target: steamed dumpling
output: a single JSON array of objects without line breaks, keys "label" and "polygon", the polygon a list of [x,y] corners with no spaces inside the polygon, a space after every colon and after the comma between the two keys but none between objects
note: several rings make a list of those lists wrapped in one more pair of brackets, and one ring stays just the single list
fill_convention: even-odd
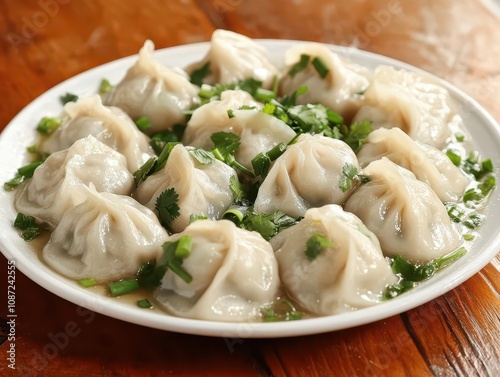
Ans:
[{"label": "steamed dumpling", "polygon": [[[363,223],[354,215],[344,211],[339,205],[329,205],[319,208],[309,209],[300,223],[282,231],[270,241],[275,252],[279,267],[281,280],[288,295],[301,306],[311,313],[319,315],[329,315],[370,306],[380,302],[381,296],[387,285],[396,283],[397,279],[383,255],[377,237],[365,227]],[[308,240],[318,234],[325,238],[330,245],[322,249],[315,258],[311,258],[306,254]]]},{"label": "steamed dumpling", "polygon": [[427,184],[417,180],[414,174],[408,170],[397,165],[385,157],[380,160],[373,161],[363,171],[371,178],[370,182],[358,187],[345,204],[345,210],[353,213],[360,218],[367,227],[378,237],[384,254],[388,256],[394,256],[398,255],[416,262],[426,262],[443,256],[453,251],[461,245],[461,237],[449,218],[446,208],[432,189]]},{"label": "steamed dumpling", "polygon": [[271,246],[260,234],[238,228],[229,220],[213,221],[206,220],[193,222],[181,233],[171,236],[170,241],[175,241],[186,234],[192,237],[192,247],[190,255],[184,260],[182,266],[194,279],[188,284],[169,269],[162,279],[161,286],[155,291],[155,297],[162,307],[175,316],[206,320],[239,322],[257,319],[263,306],[270,305],[277,295],[280,283],[278,273],[278,266]]},{"label": "steamed dumpling", "polygon": [[[318,43],[307,43],[294,46],[287,50],[285,54],[286,73],[281,80],[280,87],[282,95],[289,95],[302,86],[307,86],[308,92],[298,97],[297,103],[301,104],[314,103],[320,103],[347,117],[352,117],[354,113],[361,105],[362,97],[361,93],[369,87],[368,71],[364,68],[353,63],[342,61],[340,57],[326,46]],[[288,72],[300,61],[302,55],[310,56],[309,61],[305,69],[293,75]],[[328,71],[325,77],[321,77],[311,62],[316,58],[321,59]]]},{"label": "steamed dumpling", "polygon": [[185,123],[185,116],[182,111],[188,110],[199,101],[198,92],[198,87],[190,83],[187,73],[178,68],[170,68],[160,63],[154,59],[154,43],[147,39],[139,53],[138,61],[128,71],[123,80],[106,95],[104,102],[107,105],[119,107],[135,120],[145,115],[150,121],[153,126],[146,132],[151,133],[172,128],[175,123]]},{"label": "steamed dumpling", "polygon": [[195,148],[185,147],[179,144],[173,148],[163,169],[148,177],[137,189],[134,194],[138,201],[154,211],[157,198],[167,189],[174,188],[179,197],[177,203],[180,208],[180,215],[171,224],[172,232],[181,232],[190,223],[190,215],[201,215],[206,216],[210,219],[219,219],[233,201],[233,194],[230,188],[232,178],[237,179],[236,172],[229,166],[214,158],[210,164],[202,164],[190,153]]},{"label": "steamed dumpling", "polygon": [[359,165],[356,156],[350,147],[342,141],[319,135],[301,134],[296,143],[290,146],[286,152],[276,160],[259,189],[254,207],[257,211],[265,213],[272,213],[279,210],[293,217],[302,217],[308,208],[322,206],[326,204],[341,204],[345,202],[352,191],[353,185],[348,189],[343,190],[341,182],[344,178],[343,169],[348,165],[359,171]]},{"label": "steamed dumpling", "polygon": [[[295,133],[287,124],[271,115],[265,113],[257,109],[249,110],[234,110],[232,118],[227,115],[227,108],[225,111],[216,105],[212,106],[205,111],[204,107],[210,105],[210,103],[195,110],[193,114],[193,118],[189,121],[183,137],[183,144],[209,149],[213,148],[213,143],[210,138],[212,134],[223,131],[233,133],[240,137],[240,146],[235,155],[236,160],[249,169],[253,170],[251,162],[254,157],[258,154],[267,152],[281,142],[287,143],[294,138]],[[211,120],[217,121],[212,124]],[[226,116],[222,115],[223,111]]]},{"label": "steamed dumpling", "polygon": [[33,177],[22,185],[16,194],[15,205],[17,211],[34,217],[53,226],[57,225],[66,210],[84,201],[86,195],[81,186],[93,184],[97,192],[107,192],[124,195],[129,195],[134,185],[134,180],[132,175],[127,169],[125,157],[111,148],[100,142],[91,135],[75,142],[70,148],[51,154],[35,171]]},{"label": "steamed dumpling", "polygon": [[452,105],[452,101],[448,91],[431,78],[419,73],[407,71],[402,69],[398,70],[389,66],[380,66],[375,69],[372,81],[365,93],[366,103],[355,116],[355,121],[372,120],[372,129],[399,127],[413,139],[437,148],[443,148],[451,134],[450,125],[456,121],[456,113]]},{"label": "steamed dumpling", "polygon": [[193,113],[189,121],[183,137],[183,143],[190,146],[193,141],[201,147],[203,136],[207,138],[206,142],[203,146],[208,147],[210,144],[210,139],[211,133],[216,132],[211,130],[219,129],[223,130],[230,127],[231,119],[228,114],[228,110],[237,110],[244,106],[253,107],[258,111],[264,106],[260,103],[255,101],[248,92],[240,90],[226,90],[221,93],[220,100],[213,100],[196,109]]},{"label": "steamed dumpling", "polygon": [[140,132],[134,122],[119,108],[103,106],[99,96],[95,95],[87,98],[81,98],[76,102],[67,103],[64,108],[63,123],[49,138],[42,143],[40,149],[44,152],[51,153],[68,148],[76,141],[87,136],[92,135],[100,141],[116,150],[125,156],[129,171],[134,172],[146,162],[154,153],[147,136]]},{"label": "steamed dumpling", "polygon": [[381,158],[386,157],[395,163],[413,172],[419,180],[428,184],[436,193],[442,202],[454,201],[455,202],[460,199],[469,183],[469,180],[461,171],[442,151],[428,145],[414,141],[399,128],[388,129],[382,128],[371,133],[360,150],[357,155],[360,164],[362,168],[367,166],[371,162]]},{"label": "steamed dumpling", "polygon": [[202,67],[208,62],[211,74],[206,77],[203,82],[212,85],[216,83],[227,84],[251,78],[262,82],[264,88],[270,89],[273,85],[273,81],[278,74],[277,68],[268,60],[266,49],[251,39],[243,35],[227,30],[218,29],[213,32],[210,43],[210,48],[207,54],[203,60],[192,65],[186,69],[189,73]]},{"label": "steamed dumpling", "polygon": [[52,233],[50,239],[42,251],[42,257],[47,264],[63,275],[76,280],[87,278],[93,278],[99,281],[111,281],[134,276],[142,264],[152,259],[156,259],[162,252],[162,245],[168,238],[167,232],[159,223],[154,213],[130,197],[106,193],[97,193],[93,187],[84,187],[86,194],[85,201],[67,210],[64,214],[60,223]]}]

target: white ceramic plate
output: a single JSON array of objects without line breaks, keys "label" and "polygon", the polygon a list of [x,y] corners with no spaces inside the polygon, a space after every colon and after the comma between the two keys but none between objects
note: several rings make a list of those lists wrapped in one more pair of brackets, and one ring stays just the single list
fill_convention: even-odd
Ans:
[{"label": "white ceramic plate", "polygon": [[[297,321],[273,323],[227,323],[185,319],[169,316],[163,313],[141,309],[123,300],[105,297],[92,290],[80,288],[76,283],[61,276],[47,267],[20,237],[12,225],[17,213],[13,206],[13,194],[0,189],[0,249],[8,259],[15,260],[18,269],[38,284],[57,295],[76,304],[108,316],[149,327],[178,332],[231,338],[276,337],[293,336],[319,333],[352,327],[380,320],[414,308],[439,296],[459,285],[486,265],[500,251],[500,237],[498,233],[500,196],[498,188],[493,192],[487,211],[487,217],[479,232],[479,236],[470,252],[455,263],[418,287],[402,296],[374,307],[338,315]],[[103,77],[116,84],[136,60],[134,56],[114,61],[78,75],[54,87],[28,105],[7,127],[0,136],[0,184],[9,180],[15,175],[17,168],[26,163],[26,147],[34,143],[36,125],[42,116],[54,116],[61,112],[59,96],[68,92],[84,96],[95,93]],[[500,177],[500,129],[490,115],[469,97],[446,82],[441,82],[450,91],[478,150],[486,157],[490,157],[494,163],[496,175]],[[208,49],[208,43],[200,43],[161,50],[156,53],[156,58],[165,64],[183,67],[202,58]],[[359,64],[372,69],[381,64],[389,64],[397,67],[415,70],[415,68],[388,58],[350,48],[331,46],[332,50]],[[281,40],[260,40],[259,42],[271,52],[271,57],[278,61],[286,49],[296,42]]]}]

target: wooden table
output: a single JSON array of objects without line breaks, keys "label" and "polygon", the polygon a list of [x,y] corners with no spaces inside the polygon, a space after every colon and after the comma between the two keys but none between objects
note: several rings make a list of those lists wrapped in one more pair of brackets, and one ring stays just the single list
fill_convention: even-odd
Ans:
[{"label": "wooden table", "polygon": [[[146,38],[153,39],[158,48],[209,40],[214,28],[225,28],[257,38],[280,38],[310,40],[354,46],[393,57],[426,69],[456,84],[487,108],[496,119],[500,121],[500,17],[486,0],[357,1],[297,0],[284,1],[248,0],[147,0],[142,2],[129,0],[97,0],[93,1],[43,0],[38,1],[0,0],[0,129],[4,127],[24,106],[54,85],[78,73],[115,59],[136,53]],[[408,312],[366,326],[325,334],[284,339],[238,340],[192,336],[155,330],[123,322],[88,311],[53,295],[18,272],[16,281],[18,318],[16,346],[16,371],[8,370],[5,345],[0,348],[0,376],[113,376],[180,375],[233,376],[237,375],[286,376],[404,376],[500,376],[500,258],[497,257],[481,271],[459,287],[431,302]],[[7,260],[0,256],[0,302],[5,303]],[[6,305],[0,304],[0,315],[5,315]]]}]

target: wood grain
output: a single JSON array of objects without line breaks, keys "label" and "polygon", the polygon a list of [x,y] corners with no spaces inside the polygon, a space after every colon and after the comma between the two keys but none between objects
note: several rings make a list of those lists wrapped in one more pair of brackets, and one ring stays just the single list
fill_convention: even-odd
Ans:
[{"label": "wood grain", "polygon": [[[456,84],[476,99],[500,121],[500,73],[499,69],[500,45],[499,16],[479,1],[426,0],[418,1],[354,0],[349,2],[292,0],[284,2],[229,0],[151,0],[142,2],[110,0],[83,1],[57,0],[32,1],[0,0],[0,129],[4,127],[24,106],[51,87],[76,74],[108,61],[136,53],[146,38],[153,39],[158,48],[208,40],[214,28],[223,27],[255,37],[311,40],[357,47],[397,58],[428,70]],[[17,371],[8,370],[4,346],[0,348],[0,376],[158,376],[162,375],[243,376],[500,376],[500,259],[499,256],[479,273],[457,288],[437,299],[408,312],[368,325],[331,333],[283,339],[238,339],[199,337],[155,330],[127,323],[100,315],[61,299],[37,285],[18,271],[16,280],[18,317],[16,347]],[[0,255],[0,294],[6,291],[7,260]],[[6,304],[3,296],[0,300],[0,316],[5,316]]]}]

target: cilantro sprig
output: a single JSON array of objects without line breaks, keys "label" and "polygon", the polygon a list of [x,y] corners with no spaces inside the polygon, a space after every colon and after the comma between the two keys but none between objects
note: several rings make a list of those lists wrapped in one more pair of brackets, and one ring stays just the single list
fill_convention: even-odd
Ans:
[{"label": "cilantro sprig", "polygon": [[252,178],[256,175],[252,172],[236,160],[234,155],[237,151],[241,143],[240,141],[240,137],[234,134],[235,133],[220,131],[222,132],[217,132],[211,135],[211,139],[214,145],[211,151],[216,158],[221,161],[234,168],[238,169]]},{"label": "cilantro sprig", "polygon": [[141,287],[152,288],[159,286],[163,277],[168,269],[169,269],[187,283],[191,282],[193,278],[182,266],[183,262],[191,253],[193,242],[192,237],[188,235],[183,235],[176,241],[172,242],[170,241],[166,242],[162,245],[163,253],[158,262],[154,260],[149,261],[142,265],[137,274],[137,279]]},{"label": "cilantro sprig", "polygon": [[174,188],[168,188],[163,192],[159,195],[155,203],[155,207],[158,212],[159,219],[162,226],[171,232],[171,224],[176,218],[180,216],[180,208],[178,205],[178,201],[179,197],[177,193]]},{"label": "cilantro sprig", "polygon": [[353,187],[358,184],[364,184],[370,181],[369,176],[359,173],[358,169],[353,164],[345,163],[342,169],[342,174],[339,179],[339,187],[342,192],[347,192]]},{"label": "cilantro sprig", "polygon": [[38,223],[34,217],[26,215],[22,213],[18,213],[14,222],[14,227],[21,231],[21,237],[26,241],[30,241],[36,238],[41,235],[44,231],[48,230],[48,225],[45,223]]}]

